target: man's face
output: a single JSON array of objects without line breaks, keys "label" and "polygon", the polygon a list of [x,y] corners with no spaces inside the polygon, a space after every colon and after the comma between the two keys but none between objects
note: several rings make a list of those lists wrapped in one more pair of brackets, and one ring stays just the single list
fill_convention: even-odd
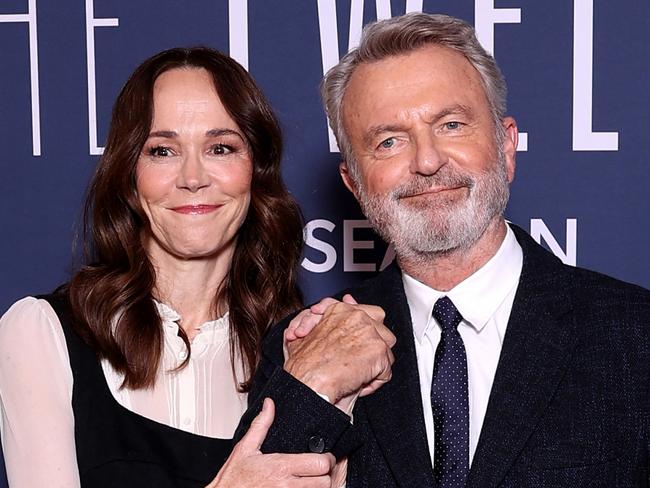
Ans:
[{"label": "man's face", "polygon": [[343,120],[357,164],[356,179],[352,176],[346,164],[341,164],[341,172],[345,183],[355,194],[372,225],[389,242],[395,245],[398,256],[415,255],[471,247],[494,219],[499,219],[508,200],[508,186],[513,177],[517,130],[513,119],[508,118],[503,121],[505,137],[498,137],[479,74],[461,54],[444,47],[428,46],[406,55],[391,57],[378,62],[361,64],[352,76],[343,101]]}]

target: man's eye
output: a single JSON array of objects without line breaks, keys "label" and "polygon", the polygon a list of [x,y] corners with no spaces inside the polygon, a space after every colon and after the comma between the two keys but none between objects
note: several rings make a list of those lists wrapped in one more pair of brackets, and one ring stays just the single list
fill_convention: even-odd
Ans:
[{"label": "man's eye", "polygon": [[171,156],[171,152],[170,148],[162,146],[157,146],[150,148],[148,152],[150,156],[159,157],[166,157]]},{"label": "man's eye", "polygon": [[231,146],[223,144],[216,144],[216,145],[212,147],[211,152],[216,155],[224,155],[233,152],[233,148]]},{"label": "man's eye", "polygon": [[379,147],[382,149],[389,149],[395,146],[395,140],[394,138],[390,138],[383,141],[379,144]]},{"label": "man's eye", "polygon": [[461,128],[462,124],[462,123],[456,121],[452,121],[450,122],[446,122],[445,124],[445,128],[449,130],[457,130]]}]

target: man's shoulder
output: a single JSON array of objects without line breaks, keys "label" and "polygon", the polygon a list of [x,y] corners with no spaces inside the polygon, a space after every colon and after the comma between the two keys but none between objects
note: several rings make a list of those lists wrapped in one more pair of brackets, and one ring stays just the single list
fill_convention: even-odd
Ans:
[{"label": "man's shoulder", "polygon": [[618,279],[598,272],[583,268],[564,265],[565,269],[575,295],[582,298],[586,301],[593,302],[629,302],[650,307],[650,290],[637,285],[623,281]]},{"label": "man's shoulder", "polygon": [[570,308],[590,320],[602,320],[606,317],[612,318],[617,316],[625,322],[632,323],[650,323],[650,290],[595,271],[580,267],[565,264],[556,258],[554,264],[548,260],[546,268],[532,267],[523,270],[519,285],[522,292],[540,294],[547,297],[550,303],[563,304],[564,308]]},{"label": "man's shoulder", "polygon": [[538,292],[538,285],[554,292],[560,297],[567,293],[576,297],[578,301],[606,303],[624,300],[650,304],[650,291],[640,286],[622,281],[610,276],[584,268],[562,263],[562,261],[533,240],[526,232],[515,226],[511,225],[524,253],[524,265],[520,282],[536,282],[537,286],[530,287]]}]

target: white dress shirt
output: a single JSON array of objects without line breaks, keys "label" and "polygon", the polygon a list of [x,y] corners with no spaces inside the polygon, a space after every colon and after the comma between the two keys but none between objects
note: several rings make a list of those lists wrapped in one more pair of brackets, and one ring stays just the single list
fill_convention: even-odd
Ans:
[{"label": "white dress shirt", "polygon": [[[46,486],[78,488],[80,484],[75,452],[74,419],[71,403],[73,380],[65,338],[58,318],[48,302],[29,297],[15,303],[0,320],[0,389],[1,423],[0,428],[9,484],[13,488],[40,488]],[[109,362],[103,361],[102,366],[109,389],[120,404],[136,413],[164,424],[193,433],[216,438],[231,438],[242,414],[246,409],[246,395],[238,392],[231,368],[228,315],[203,324],[193,340],[189,365],[179,371],[171,371],[185,359],[185,346],[178,334],[180,316],[165,304],[156,303],[163,324],[164,342],[162,361],[153,388],[140,390],[120,389],[123,377],[114,371]]]},{"label": "white dress shirt", "polygon": [[476,449],[514,298],[522,268],[523,258],[522,250],[509,226],[506,235],[496,254],[479,270],[447,292],[434,290],[403,272],[404,287],[411,314],[418,366],[423,409],[430,455],[433,465],[434,455],[434,429],[430,395],[435,352],[440,339],[440,327],[432,316],[434,304],[441,297],[448,295],[464,319],[457,328],[463,340],[467,356],[469,399],[469,459],[471,464]]}]

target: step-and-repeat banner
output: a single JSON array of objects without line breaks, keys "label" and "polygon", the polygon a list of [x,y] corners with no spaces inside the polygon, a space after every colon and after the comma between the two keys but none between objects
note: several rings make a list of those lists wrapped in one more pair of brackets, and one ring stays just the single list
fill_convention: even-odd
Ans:
[{"label": "step-and-repeat banner", "polygon": [[105,140],[112,103],[128,75],[142,61],[157,51],[176,46],[209,45],[229,53],[248,69],[266,93],[282,122],[286,143],[283,176],[304,211],[306,244],[302,266],[304,294],[309,301],[370,275],[392,259],[392,254],[372,232],[338,178],[337,165],[340,159],[319,100],[318,85],[325,70],[358,41],[363,23],[412,11],[440,12],[461,17],[475,25],[480,40],[496,57],[509,83],[509,112],[517,118],[521,132],[517,171],[507,215],[565,262],[597,270],[650,288],[650,266],[647,251],[650,240],[650,165],[647,160],[650,149],[650,1],[639,0],[335,0],[1,0],[0,11],[0,313],[21,296],[46,292],[67,279],[72,268],[72,244],[80,219],[84,191]]}]

